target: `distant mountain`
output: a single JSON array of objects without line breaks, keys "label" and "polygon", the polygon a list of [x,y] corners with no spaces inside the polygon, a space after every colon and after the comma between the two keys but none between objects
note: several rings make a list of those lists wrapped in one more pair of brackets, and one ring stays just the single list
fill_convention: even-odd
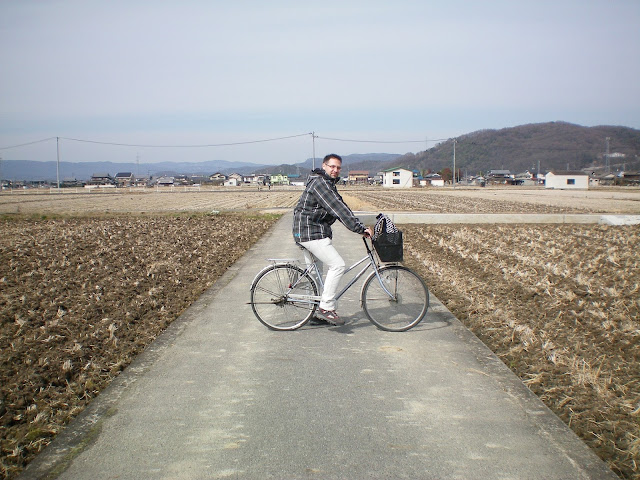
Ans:
[{"label": "distant mountain", "polygon": [[[367,154],[359,154],[341,155],[343,162],[342,175],[346,175],[351,170],[355,170],[378,171],[402,156],[399,154],[377,153],[371,153]],[[293,174],[308,174],[312,169],[315,162],[315,168],[319,168],[322,163],[322,158],[316,158],[314,163],[313,159],[309,158],[304,162],[292,165],[285,164],[274,166],[266,166],[257,171],[259,173],[276,174],[274,173]]]},{"label": "distant mountain", "polygon": [[[617,126],[585,127],[564,122],[548,122],[494,130],[482,130],[459,136],[455,141],[456,169],[470,175],[483,174],[491,170],[510,170],[513,174],[526,171],[546,173],[550,170],[588,170],[603,173],[608,169],[614,172],[618,170],[640,171],[640,130]],[[93,173],[105,172],[114,176],[119,172],[131,172],[137,175],[208,175],[218,172],[226,174],[275,173],[306,175],[312,169],[313,159],[296,164],[267,165],[219,160],[198,163],[170,162],[144,164],[128,163],[98,162],[60,163],[60,179],[73,178],[81,181],[89,179]],[[366,170],[373,173],[390,167],[404,167],[426,173],[452,169],[454,140],[450,139],[422,152],[401,155],[397,154],[379,153],[344,155],[342,175],[346,176],[350,170]],[[3,160],[0,173],[2,178],[12,180],[56,180],[56,162],[17,161]],[[315,166],[320,167],[322,158],[315,158]],[[608,147],[609,157],[605,155]]]},{"label": "distant mountain", "polygon": [[[470,175],[481,174],[498,169],[509,170],[513,173],[520,173],[526,171],[546,173],[551,170],[590,170],[603,174],[607,168],[614,172],[618,170],[636,171],[640,170],[640,130],[616,126],[585,127],[563,122],[550,122],[546,123],[531,124],[497,130],[482,130],[460,136],[456,139],[455,150],[456,169]],[[426,151],[415,154],[408,154],[397,159],[397,166],[428,172],[438,172],[444,169],[453,167],[454,140],[450,139]],[[605,155],[608,146],[609,156]]]},{"label": "distant mountain", "polygon": [[[245,162],[232,162],[221,160],[194,163],[184,162],[165,162],[144,164],[105,162],[60,162],[59,177],[61,181],[68,177],[82,181],[89,180],[94,173],[107,173],[113,176],[120,172],[130,172],[136,175],[157,177],[164,175],[209,175],[219,172],[224,174],[237,173],[244,175],[255,173],[262,173],[307,174],[312,168],[313,161],[310,157],[304,162],[293,165],[263,165]],[[56,161],[45,162],[24,160],[2,160],[0,175],[4,179],[20,181],[53,181],[57,180]],[[349,169],[356,170],[375,170],[380,165],[398,158],[399,154],[374,153],[372,154],[356,154],[343,156],[343,161],[346,173]],[[319,168],[322,158],[316,158],[315,166]]]}]

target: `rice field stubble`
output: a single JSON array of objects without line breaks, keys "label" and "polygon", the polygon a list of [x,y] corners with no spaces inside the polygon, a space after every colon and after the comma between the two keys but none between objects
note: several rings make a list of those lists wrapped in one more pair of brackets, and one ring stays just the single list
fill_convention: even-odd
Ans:
[{"label": "rice field stubble", "polygon": [[[518,375],[529,388],[568,425],[622,478],[640,479],[640,259],[640,226],[563,225],[402,225],[405,235],[405,263],[420,272],[434,294]],[[415,211],[441,213],[640,213],[640,192],[636,189],[619,189],[588,191],[557,191],[498,188],[436,191],[402,190],[389,194],[377,191],[350,192],[358,201],[374,210]]]},{"label": "rice field stubble", "polygon": [[[1,466],[3,478],[13,478],[43,447],[149,343],[232,264],[273,223],[274,217],[247,218],[241,215],[206,215],[212,211],[280,211],[291,208],[301,193],[296,188],[256,192],[239,189],[234,192],[125,194],[0,195],[3,234],[0,240],[0,329],[2,381],[0,400]],[[406,226],[406,262],[420,271],[435,294],[492,349],[623,478],[638,478],[640,406],[638,359],[638,227],[566,226],[410,226]],[[415,191],[387,192],[376,189],[340,189],[352,209],[432,211],[438,213],[577,213],[581,212],[638,213],[638,196],[591,195],[509,195],[502,191]]]},{"label": "rice field stubble", "polygon": [[558,225],[433,225],[429,226],[405,225],[405,263],[419,271],[435,295],[522,379],[525,384],[623,478],[639,478],[640,446],[640,267],[637,253],[640,249],[640,226]]},{"label": "rice field stubble", "polygon": [[176,318],[227,270],[275,222],[276,216],[182,214],[170,216],[69,217],[37,220],[22,218],[0,220],[0,376],[0,465],[1,478],[14,478],[38,452]]}]

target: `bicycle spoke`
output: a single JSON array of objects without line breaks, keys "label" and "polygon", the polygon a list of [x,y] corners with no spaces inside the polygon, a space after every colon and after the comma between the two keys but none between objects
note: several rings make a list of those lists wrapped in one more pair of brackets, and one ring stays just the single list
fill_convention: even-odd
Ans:
[{"label": "bicycle spoke", "polygon": [[401,266],[390,266],[379,269],[380,281],[374,273],[367,279],[363,288],[362,301],[365,312],[370,321],[383,330],[394,331],[405,331],[418,324],[426,313],[429,304],[427,287],[419,276],[409,269]]},{"label": "bicycle spoke", "polygon": [[315,284],[308,276],[304,276],[304,271],[293,265],[275,265],[262,273],[260,277],[255,280],[251,290],[251,304],[255,315],[263,324],[272,329],[279,330],[293,330],[305,324],[311,318],[316,305],[310,300],[289,299],[287,294],[292,294],[308,296],[317,296],[317,288]]}]

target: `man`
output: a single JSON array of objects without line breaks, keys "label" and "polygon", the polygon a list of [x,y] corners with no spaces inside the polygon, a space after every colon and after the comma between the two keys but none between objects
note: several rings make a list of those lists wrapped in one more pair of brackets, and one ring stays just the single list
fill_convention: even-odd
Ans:
[{"label": "man", "polygon": [[342,166],[342,158],[336,154],[329,154],[323,158],[322,168],[314,169],[309,177],[304,191],[294,211],[293,234],[295,241],[304,248],[305,262],[312,263],[312,254],[320,264],[328,266],[319,308],[315,316],[334,325],[343,325],[344,321],[338,315],[335,310],[335,296],[341,278],[345,270],[345,262],[332,244],[332,231],[331,226],[337,219],[353,232],[370,237],[373,233],[353,213],[340,196],[336,188]]}]

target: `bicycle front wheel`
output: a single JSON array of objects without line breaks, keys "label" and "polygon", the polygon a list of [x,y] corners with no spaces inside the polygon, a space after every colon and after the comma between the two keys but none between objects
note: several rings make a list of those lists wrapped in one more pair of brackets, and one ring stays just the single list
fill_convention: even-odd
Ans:
[{"label": "bicycle front wheel", "polygon": [[386,331],[405,331],[417,325],[424,318],[429,306],[429,295],[428,288],[420,277],[413,271],[405,267],[396,265],[379,268],[380,281],[374,271],[367,279],[363,286],[361,299],[364,311],[369,320],[379,328]]},{"label": "bicycle front wheel", "polygon": [[251,302],[252,309],[259,321],[269,328],[275,330],[293,330],[302,326],[310,320],[316,308],[316,303],[310,298],[303,297],[318,296],[318,289],[315,281],[300,268],[294,265],[282,264],[273,266],[266,269],[255,280],[251,287]]}]

